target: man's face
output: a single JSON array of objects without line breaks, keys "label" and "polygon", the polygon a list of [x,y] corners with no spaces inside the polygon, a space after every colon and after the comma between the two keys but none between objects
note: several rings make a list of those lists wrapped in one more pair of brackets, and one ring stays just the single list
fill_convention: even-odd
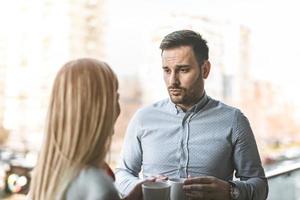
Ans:
[{"label": "man's face", "polygon": [[171,101],[182,108],[184,110],[186,110],[193,106],[196,102],[197,103],[202,96],[204,91],[204,78],[207,78],[210,68],[210,64],[207,60],[200,67],[194,54],[192,47],[188,46],[181,46],[173,48],[164,50],[162,54],[162,65],[164,77],[165,84],[166,84]]}]

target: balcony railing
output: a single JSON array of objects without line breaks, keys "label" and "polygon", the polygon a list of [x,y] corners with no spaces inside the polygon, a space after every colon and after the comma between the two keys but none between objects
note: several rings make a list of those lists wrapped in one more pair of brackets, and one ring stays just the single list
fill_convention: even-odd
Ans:
[{"label": "balcony railing", "polygon": [[276,168],[268,171],[266,173],[267,179],[268,177],[269,191],[268,200],[300,200],[300,160],[299,162],[293,163],[289,163],[287,162]]}]

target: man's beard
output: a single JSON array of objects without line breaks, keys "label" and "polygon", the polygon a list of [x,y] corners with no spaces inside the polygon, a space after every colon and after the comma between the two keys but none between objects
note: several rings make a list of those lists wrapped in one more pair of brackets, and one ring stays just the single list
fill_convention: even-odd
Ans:
[{"label": "man's beard", "polygon": [[[196,94],[195,91],[189,91],[185,88],[179,87],[170,87],[168,93],[169,91],[169,96],[172,102],[177,105],[192,105],[196,103],[199,99]],[[174,92],[175,91],[177,91],[178,89],[178,93]],[[170,90],[171,88],[171,92]],[[172,91],[173,88],[173,92]]]}]

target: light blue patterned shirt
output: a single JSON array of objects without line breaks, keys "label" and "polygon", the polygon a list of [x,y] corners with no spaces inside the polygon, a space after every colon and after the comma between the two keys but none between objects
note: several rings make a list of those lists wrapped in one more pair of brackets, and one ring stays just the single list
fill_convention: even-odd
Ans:
[{"label": "light blue patterned shirt", "polygon": [[244,200],[265,200],[268,192],[268,186],[257,148],[256,142],[247,118],[242,114],[240,110],[226,105],[209,97],[205,94],[198,103],[186,112],[183,111],[168,99],[163,100],[141,109],[136,112],[128,126],[121,157],[119,165],[116,169],[116,185],[120,192],[127,195],[140,180],[139,173],[142,172],[143,178],[159,175],[164,175],[170,178],[206,176],[213,176],[227,181],[232,180],[234,171],[236,177],[241,179],[235,182],[241,193],[239,199]]}]

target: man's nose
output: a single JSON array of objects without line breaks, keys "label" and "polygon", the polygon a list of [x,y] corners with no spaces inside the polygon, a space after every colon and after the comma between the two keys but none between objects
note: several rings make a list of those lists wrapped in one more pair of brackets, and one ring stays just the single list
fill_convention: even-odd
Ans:
[{"label": "man's nose", "polygon": [[169,81],[170,86],[175,85],[179,85],[179,78],[177,73],[173,72],[170,74]]}]

